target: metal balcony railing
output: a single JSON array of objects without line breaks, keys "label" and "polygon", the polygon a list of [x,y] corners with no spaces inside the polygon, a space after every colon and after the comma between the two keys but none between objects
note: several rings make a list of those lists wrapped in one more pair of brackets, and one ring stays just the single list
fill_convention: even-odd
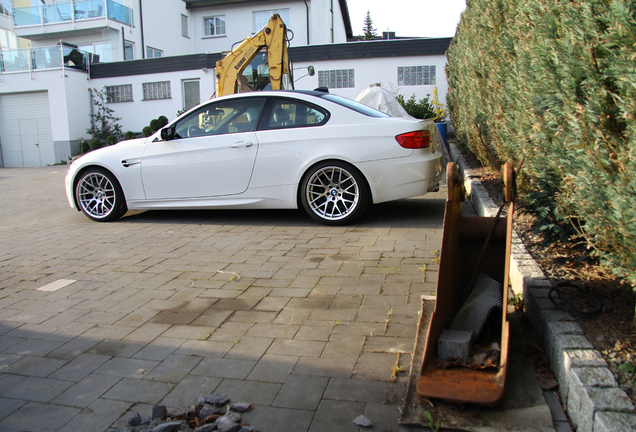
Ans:
[{"label": "metal balcony railing", "polygon": [[133,10],[121,4],[111,0],[79,0],[77,1],[58,2],[48,5],[42,5],[27,7],[13,8],[14,27],[17,28],[29,26],[54,24],[88,20],[107,17],[109,19],[132,26],[133,24]]},{"label": "metal balcony railing", "polygon": [[64,69],[71,69],[85,72],[89,72],[91,60],[93,59],[94,54],[63,44],[53,46],[27,49],[7,50],[0,50],[0,73],[21,72],[29,72],[37,70]]}]

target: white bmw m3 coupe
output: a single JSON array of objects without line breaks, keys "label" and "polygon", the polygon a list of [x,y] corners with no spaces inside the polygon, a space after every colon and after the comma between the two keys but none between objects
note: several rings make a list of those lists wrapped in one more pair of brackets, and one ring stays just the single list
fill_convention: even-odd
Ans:
[{"label": "white bmw m3 coupe", "polygon": [[69,204],[95,221],[115,221],[130,210],[175,209],[291,209],[302,208],[315,220],[328,225],[343,225],[358,219],[368,205],[421,195],[438,188],[442,169],[441,138],[433,121],[392,117],[351,100],[322,91],[263,91],[225,96],[202,104],[183,114],[150,137],[124,141],[86,154],[72,162],[65,180]]}]

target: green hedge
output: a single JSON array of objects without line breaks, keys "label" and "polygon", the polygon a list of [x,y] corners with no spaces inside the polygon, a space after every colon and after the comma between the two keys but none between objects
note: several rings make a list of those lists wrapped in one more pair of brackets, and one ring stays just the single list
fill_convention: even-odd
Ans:
[{"label": "green hedge", "polygon": [[522,196],[536,211],[546,232],[563,236],[576,231],[605,262],[634,284],[636,276],[636,3],[624,0],[576,0],[570,1],[548,0],[469,0],[448,53],[447,74],[449,86],[448,104],[453,127],[457,135],[484,164],[497,168],[505,161],[517,162],[524,156]]}]

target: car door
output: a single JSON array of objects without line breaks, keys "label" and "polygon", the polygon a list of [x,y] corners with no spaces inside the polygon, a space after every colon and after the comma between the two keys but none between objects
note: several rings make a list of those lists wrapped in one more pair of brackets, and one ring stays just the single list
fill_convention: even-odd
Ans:
[{"label": "car door", "polygon": [[331,155],[338,154],[342,151],[341,144],[336,130],[332,130],[329,136],[323,127],[329,119],[330,114],[327,110],[305,101],[289,98],[270,98],[260,119],[257,134],[259,142],[259,157],[254,169],[252,181],[261,187],[278,186],[292,183],[298,179],[300,170],[304,169],[306,163],[319,157],[327,158]]},{"label": "car door", "polygon": [[171,135],[167,140],[154,142],[147,146],[141,161],[141,173],[147,200],[161,200],[199,198],[239,194],[245,191],[249,185],[258,149],[258,143],[254,130],[266,98],[248,97],[210,103],[194,111],[170,126]]}]

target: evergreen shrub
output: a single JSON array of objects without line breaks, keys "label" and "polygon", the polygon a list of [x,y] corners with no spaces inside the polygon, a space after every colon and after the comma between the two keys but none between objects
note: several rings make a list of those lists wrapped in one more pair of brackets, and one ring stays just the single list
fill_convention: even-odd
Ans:
[{"label": "evergreen shrub", "polygon": [[90,149],[91,151],[94,150],[101,148],[104,146],[102,142],[98,139],[95,138],[90,141]]},{"label": "evergreen shrub", "polygon": [[521,196],[539,215],[540,229],[554,237],[566,237],[574,232],[608,265],[631,282],[636,284],[636,175],[636,83],[636,2],[624,0],[528,0],[521,2],[510,0],[471,0],[463,14],[458,29],[447,54],[448,104],[453,128],[460,139],[484,164],[498,169],[503,162],[525,160],[522,170]]},{"label": "evergreen shrub", "polygon": [[142,129],[142,133],[143,137],[148,137],[152,135],[154,133],[151,127],[150,126],[146,126]]},{"label": "evergreen shrub", "polygon": [[118,141],[118,137],[114,135],[111,135],[107,137],[106,144],[108,146],[116,144]]}]

